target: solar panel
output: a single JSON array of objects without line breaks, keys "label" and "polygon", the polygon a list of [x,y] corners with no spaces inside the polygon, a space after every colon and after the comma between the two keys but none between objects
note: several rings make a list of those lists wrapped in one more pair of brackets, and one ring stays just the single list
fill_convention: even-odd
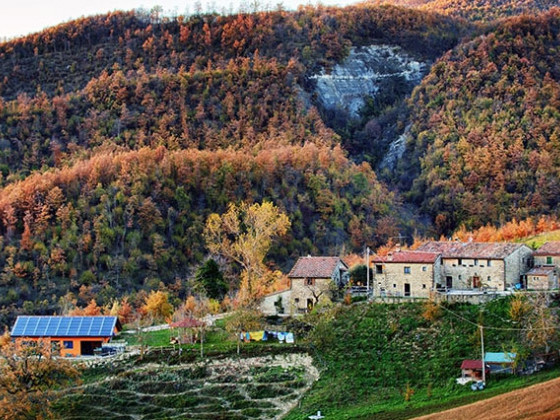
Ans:
[{"label": "solar panel", "polygon": [[67,317],[61,317],[60,319],[60,323],[58,331],[57,330],[58,335],[62,336],[66,336],[68,335],[67,333],[71,322],[71,318]]},{"label": "solar panel", "polygon": [[44,335],[48,335],[50,336],[57,335],[58,333],[58,327],[60,323],[60,318],[56,318],[52,317],[54,318],[49,318],[49,321],[45,330]]},{"label": "solar panel", "polygon": [[117,322],[117,317],[113,316],[91,316],[77,317],[55,316],[19,316],[16,321],[12,329],[11,336],[16,337],[26,336],[33,337],[47,336],[56,337],[82,336],[99,337],[113,336],[113,330]]}]

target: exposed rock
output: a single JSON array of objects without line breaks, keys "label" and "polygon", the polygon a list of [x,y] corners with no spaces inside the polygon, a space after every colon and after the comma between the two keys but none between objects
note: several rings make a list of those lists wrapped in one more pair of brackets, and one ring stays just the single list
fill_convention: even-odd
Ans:
[{"label": "exposed rock", "polygon": [[374,46],[352,48],[349,55],[342,64],[338,64],[328,73],[324,70],[319,74],[310,77],[316,81],[316,91],[318,99],[323,106],[328,109],[338,109],[346,111],[350,117],[357,118],[360,110],[365,104],[365,97],[374,95],[379,91],[381,82],[386,83],[388,79],[392,79],[396,82],[402,82],[402,79],[414,85],[418,84],[428,69],[428,65],[417,60],[397,46],[383,45],[372,45]]},{"label": "exposed rock", "polygon": [[389,148],[383,159],[380,163],[378,167],[379,170],[383,170],[386,169],[390,171],[393,171],[397,164],[398,160],[400,160],[406,148],[406,141],[410,131],[411,126],[410,124],[406,126],[404,131],[397,139],[390,143]]}]

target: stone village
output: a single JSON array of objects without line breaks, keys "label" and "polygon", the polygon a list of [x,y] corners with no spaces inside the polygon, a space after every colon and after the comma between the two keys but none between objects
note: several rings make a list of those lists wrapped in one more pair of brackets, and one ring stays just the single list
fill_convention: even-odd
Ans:
[{"label": "stone village", "polygon": [[554,290],[558,288],[558,266],[560,262],[560,242],[548,242],[535,251],[523,244],[504,242],[488,242],[431,241],[423,244],[415,250],[402,250],[398,248],[384,256],[374,254],[369,261],[371,277],[369,284],[349,285],[348,267],[342,258],[308,256],[299,258],[288,275],[290,281],[287,289],[266,296],[260,306],[264,314],[294,314],[307,312],[325,296],[332,297],[333,292],[346,288],[351,293],[362,293],[375,299],[396,298],[416,298],[479,303],[513,293],[517,290],[538,291]]}]

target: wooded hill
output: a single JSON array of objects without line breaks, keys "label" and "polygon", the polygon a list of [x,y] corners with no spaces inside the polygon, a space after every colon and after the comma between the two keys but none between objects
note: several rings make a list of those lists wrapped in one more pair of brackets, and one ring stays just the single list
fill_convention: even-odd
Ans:
[{"label": "wooded hill", "polygon": [[558,2],[554,0],[446,0],[385,0],[380,3],[417,8],[420,10],[427,10],[447,15],[465,18],[474,21],[480,21],[487,22],[495,19],[499,19],[524,14],[536,14],[558,6]]},{"label": "wooded hill", "polygon": [[[13,314],[14,308],[28,312],[56,311],[59,297],[71,290],[83,305],[95,293],[101,305],[118,295],[162,284],[180,296],[186,292],[183,280],[209,255],[200,235],[208,214],[224,211],[229,202],[270,200],[291,218],[291,233],[274,247],[268,264],[285,269],[301,254],[338,254],[378,245],[401,232],[411,235],[427,213],[439,233],[450,233],[462,223],[474,228],[486,222],[499,223],[513,217],[557,212],[556,131],[558,10],[537,18],[517,18],[483,27],[429,11],[365,4],[344,8],[304,7],[292,12],[282,10],[225,16],[214,15],[168,18],[156,13],[119,12],[77,20],[0,45],[0,222],[1,248],[0,303],[4,314]],[[382,101],[364,110],[361,119],[337,128],[316,100],[312,75],[343,61],[353,46],[392,44],[428,64],[438,61],[407,103],[403,102],[409,90],[396,88]],[[364,155],[378,146],[379,131],[367,128],[383,120],[398,134],[412,122],[411,137],[396,174],[385,174],[386,185],[379,181]]]},{"label": "wooded hill", "polygon": [[555,9],[539,17],[512,18],[490,33],[460,45],[448,53],[433,66],[431,72],[415,90],[410,99],[412,133],[406,154],[412,159],[401,162],[402,189],[410,191],[409,197],[431,215],[440,233],[447,233],[461,223],[474,227],[508,220],[558,212],[560,152],[558,120],[560,116],[560,43],[559,38],[560,10]]}]

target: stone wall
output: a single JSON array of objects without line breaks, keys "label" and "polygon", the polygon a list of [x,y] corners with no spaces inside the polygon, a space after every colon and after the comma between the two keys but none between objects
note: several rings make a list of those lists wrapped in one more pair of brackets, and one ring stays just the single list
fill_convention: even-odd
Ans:
[{"label": "stone wall", "polygon": [[300,278],[291,279],[292,286],[291,290],[292,292],[290,298],[295,312],[305,312],[307,309],[307,303],[309,298],[314,306],[316,302],[316,296],[323,298],[327,297],[331,300],[332,296],[331,290],[334,284],[332,279],[318,278],[308,280],[313,282],[313,284],[307,284],[308,279]]},{"label": "stone wall", "polygon": [[[260,309],[263,314],[268,315],[280,315],[278,314],[292,315],[291,295],[292,291],[291,288],[283,291],[274,293],[266,296],[264,298],[260,305]],[[280,312],[278,306],[275,304],[280,300],[284,312]]]},{"label": "stone wall", "polygon": [[479,287],[489,288],[500,291],[505,290],[505,278],[504,261],[495,259],[464,259],[443,258],[442,282],[442,286],[446,286],[448,277],[452,277],[451,288],[463,290],[473,288],[477,276],[479,280]]},{"label": "stone wall", "polygon": [[[399,296],[405,296],[405,284],[409,284],[411,297],[429,297],[430,292],[434,286],[434,264],[428,263],[398,263],[386,261],[383,265],[383,273],[377,273],[374,265],[374,295]],[[407,269],[405,273],[405,266]]]},{"label": "stone wall", "polygon": [[534,265],[538,267],[538,266],[553,265],[557,267],[560,267],[560,256],[550,256],[550,260],[551,262],[549,263],[546,256],[535,256],[534,259]]},{"label": "stone wall", "polygon": [[523,246],[505,258],[506,282],[506,287],[515,285],[521,281],[520,277],[526,274],[530,268],[529,266],[532,259],[532,251],[528,246]]}]

